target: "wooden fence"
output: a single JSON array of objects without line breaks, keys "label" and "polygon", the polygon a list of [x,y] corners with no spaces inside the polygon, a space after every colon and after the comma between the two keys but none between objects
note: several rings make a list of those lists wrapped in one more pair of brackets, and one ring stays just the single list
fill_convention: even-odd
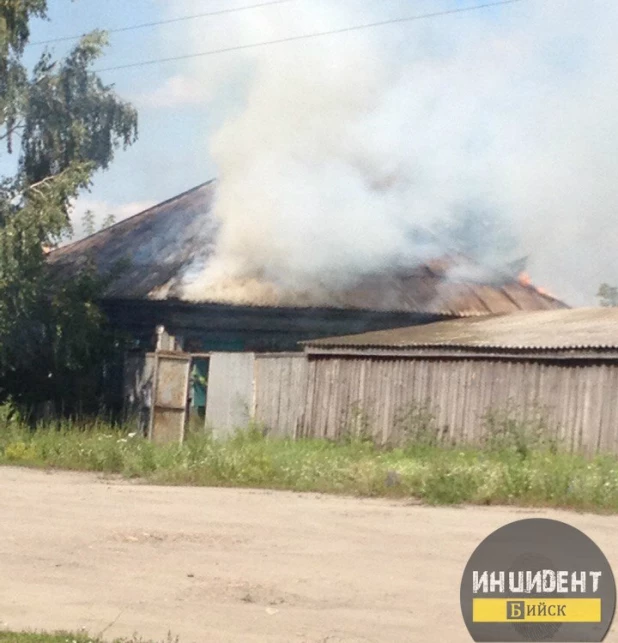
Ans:
[{"label": "wooden fence", "polygon": [[222,436],[246,425],[252,419],[266,427],[270,435],[281,437],[311,437],[336,438],[347,432],[364,432],[380,443],[393,442],[420,429],[436,435],[448,444],[481,443],[491,428],[507,428],[509,423],[518,422],[530,428],[537,426],[549,437],[569,450],[582,453],[609,452],[618,453],[618,358],[577,360],[474,358],[427,358],[406,356],[351,356],[292,353],[268,354],[238,353],[213,353],[210,358],[206,423]]},{"label": "wooden fence", "polygon": [[281,437],[297,437],[301,431],[307,381],[307,361],[304,354],[294,353],[275,353],[256,356],[255,365],[255,393],[254,416],[257,421],[267,427],[270,435]]},{"label": "wooden fence", "polygon": [[[299,429],[305,397],[307,362],[303,353],[283,353],[261,354],[232,352],[208,354],[208,389],[205,413],[205,425],[217,437],[226,437],[237,429],[246,427],[252,420],[265,427],[270,435],[281,437],[295,437]],[[143,430],[149,427],[152,414],[153,387],[157,378],[155,372],[156,353],[128,355],[125,361],[124,389],[125,413],[127,417],[140,418],[140,425]],[[204,359],[205,355],[201,354],[197,357]]]},{"label": "wooden fence", "polygon": [[498,432],[512,428],[538,429],[568,450],[590,454],[601,451],[618,453],[618,362],[528,360],[444,359],[355,357],[351,358],[326,356],[310,358],[308,365],[308,382],[302,435],[333,438],[348,430],[366,430],[379,442],[395,441],[407,431],[413,432],[419,429],[435,430],[440,439],[451,444],[481,443],[492,428]]}]

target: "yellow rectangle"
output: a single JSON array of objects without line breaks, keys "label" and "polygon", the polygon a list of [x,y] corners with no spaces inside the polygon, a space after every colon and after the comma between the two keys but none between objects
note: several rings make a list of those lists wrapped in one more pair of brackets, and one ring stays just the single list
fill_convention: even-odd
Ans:
[{"label": "yellow rectangle", "polygon": [[572,623],[596,623],[601,622],[601,599],[580,598],[562,599],[552,597],[547,599],[499,599],[477,598],[473,599],[473,622],[484,623],[549,622]]}]

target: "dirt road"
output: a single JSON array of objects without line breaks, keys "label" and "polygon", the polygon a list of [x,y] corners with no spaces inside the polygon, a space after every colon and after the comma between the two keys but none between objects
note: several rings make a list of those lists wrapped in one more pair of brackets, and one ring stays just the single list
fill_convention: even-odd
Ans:
[{"label": "dirt road", "polygon": [[[499,526],[528,515],[554,516],[585,530],[601,547],[618,570],[618,517],[486,508],[428,508],[387,500],[367,500],[246,490],[144,486],[90,475],[0,468],[0,625],[12,629],[84,629],[109,638],[137,633],[160,640],[170,631],[184,643],[265,642],[466,642],[470,640],[461,620],[458,599],[460,579],[468,556],[485,536]],[[615,630],[606,640],[618,640]]]}]

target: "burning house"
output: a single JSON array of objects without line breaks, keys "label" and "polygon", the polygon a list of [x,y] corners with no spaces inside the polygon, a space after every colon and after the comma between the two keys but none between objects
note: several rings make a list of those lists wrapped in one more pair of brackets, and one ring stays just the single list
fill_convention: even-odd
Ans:
[{"label": "burning house", "polygon": [[[510,274],[482,280],[464,277],[473,273],[474,264],[460,257],[444,257],[412,267],[365,275],[341,288],[318,286],[309,290],[280,290],[255,280],[241,283],[213,283],[198,294],[185,286],[214,251],[217,228],[212,209],[216,183],[212,180],[72,244],[49,253],[50,266],[63,278],[69,278],[91,262],[102,275],[117,269],[117,276],[104,293],[101,302],[113,327],[130,334],[136,349],[147,351],[154,349],[155,329],[162,325],[177,347],[189,352],[240,351],[268,352],[298,350],[298,341],[421,324],[458,317],[564,308],[565,304],[534,287],[529,281]],[[451,270],[464,264],[465,270]]]},{"label": "burning house", "polygon": [[[454,318],[567,308],[565,304],[534,287],[528,280],[515,274],[484,274],[480,266],[456,254],[415,264],[407,270],[400,267],[362,275],[333,287],[333,280],[306,288],[281,288],[262,279],[203,279],[205,265],[216,255],[217,219],[213,209],[216,182],[210,181],[74,243],[55,250],[47,255],[50,268],[62,279],[68,279],[87,266],[95,266],[99,274],[114,274],[100,302],[113,328],[130,339],[133,348],[128,358],[119,356],[116,364],[107,365],[101,386],[110,407],[147,417],[153,373],[150,353],[157,348],[200,354],[193,362],[200,376],[211,378],[209,353],[280,354],[301,351],[300,341],[420,325]],[[206,388],[194,377],[191,404],[200,413],[206,409]],[[213,400],[209,384],[208,399]]]}]

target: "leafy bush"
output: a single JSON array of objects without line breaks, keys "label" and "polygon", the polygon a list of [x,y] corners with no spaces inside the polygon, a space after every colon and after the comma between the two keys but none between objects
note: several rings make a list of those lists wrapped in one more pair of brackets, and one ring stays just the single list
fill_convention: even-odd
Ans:
[{"label": "leafy bush", "polygon": [[528,457],[534,450],[548,450],[555,453],[559,447],[550,427],[545,410],[537,406],[533,406],[524,419],[511,404],[507,404],[503,409],[493,409],[487,412],[483,418],[484,432],[483,447],[491,451],[513,451],[523,458]]},{"label": "leafy bush", "polygon": [[421,404],[417,402],[411,402],[404,407],[396,414],[393,425],[394,441],[406,446],[437,446],[440,442],[445,429],[439,429],[435,415],[428,404]]}]

